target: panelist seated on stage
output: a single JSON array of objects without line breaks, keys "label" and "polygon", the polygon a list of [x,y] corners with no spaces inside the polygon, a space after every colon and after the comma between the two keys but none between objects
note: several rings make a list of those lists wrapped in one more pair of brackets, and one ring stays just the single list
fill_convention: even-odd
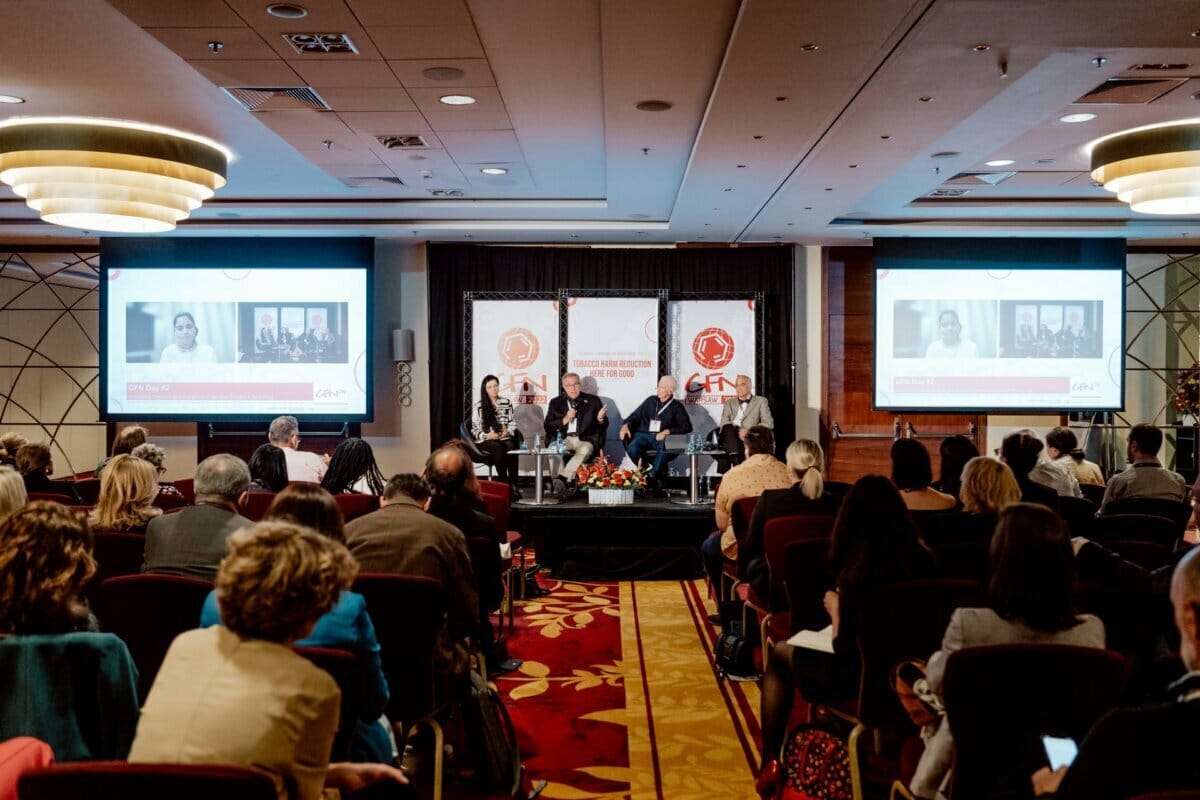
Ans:
[{"label": "panelist seated on stage", "polygon": [[643,454],[650,450],[657,450],[651,467],[646,477],[658,479],[666,463],[676,456],[665,453],[665,439],[672,434],[684,434],[692,432],[692,425],[683,404],[674,397],[677,386],[677,378],[665,374],[659,380],[656,394],[649,397],[627,418],[619,433],[627,454],[634,464],[638,464]]},{"label": "panelist seated on stage", "polygon": [[566,451],[572,454],[571,459],[564,462],[554,482],[554,492],[561,493],[574,486],[578,469],[592,458],[603,446],[607,430],[607,408],[599,398],[581,390],[582,383],[579,374],[571,372],[564,375],[561,382],[563,393],[550,401],[544,427],[548,441],[562,436]]},{"label": "panelist seated on stage", "polygon": [[747,432],[751,427],[760,426],[773,430],[774,424],[769,406],[765,397],[752,394],[752,381],[747,375],[738,375],[735,382],[736,396],[725,400],[719,425],[719,446],[729,455],[716,458],[719,473],[724,474],[733,465],[740,464],[744,458],[744,440]]}]

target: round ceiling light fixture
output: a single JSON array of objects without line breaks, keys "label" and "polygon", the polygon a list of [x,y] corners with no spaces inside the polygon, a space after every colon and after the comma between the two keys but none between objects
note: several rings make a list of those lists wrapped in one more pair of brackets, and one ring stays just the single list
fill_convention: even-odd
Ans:
[{"label": "round ceiling light fixture", "polygon": [[0,94],[0,103],[7,104],[21,104],[25,102],[25,98],[13,95]]},{"label": "round ceiling light fixture", "polygon": [[1088,112],[1081,112],[1064,115],[1058,118],[1059,122],[1071,124],[1087,122],[1095,119],[1097,114]]},{"label": "round ceiling light fixture", "polygon": [[1088,145],[1091,156],[1091,177],[1137,212],[1168,215],[1187,215],[1200,213],[1200,118],[1132,129],[1103,137]]},{"label": "round ceiling light fixture", "polygon": [[453,67],[432,67],[422,70],[421,74],[429,80],[444,81],[458,80],[464,78],[466,74],[464,70]]},{"label": "round ceiling light fixture", "polygon": [[1015,163],[1015,161],[1011,159],[998,159],[985,162],[985,165],[991,167],[1000,167],[1009,166]]},{"label": "round ceiling light fixture", "polygon": [[461,106],[470,105],[476,103],[476,98],[472,96],[468,95],[449,94],[440,97],[439,100],[442,104],[454,106]]},{"label": "round ceiling light fixture", "polygon": [[306,8],[297,4],[287,3],[277,3],[266,6],[267,13],[278,18],[292,20],[301,19],[307,16],[308,12]]},{"label": "round ceiling light fixture", "polygon": [[509,171],[508,169],[499,167],[486,167],[480,169],[481,174],[496,176],[506,175]]},{"label": "round ceiling light fixture", "polygon": [[661,112],[669,110],[673,107],[670,102],[659,100],[646,100],[637,103],[634,107],[638,110],[646,112]]},{"label": "round ceiling light fixture", "polygon": [[226,170],[233,153],[213,140],[174,129],[124,121],[71,117],[51,118],[18,118],[0,122],[0,178],[48,223],[86,230],[125,233],[154,233],[170,231],[226,183]]},{"label": "round ceiling light fixture", "polygon": [[808,43],[801,45],[800,50],[806,52],[814,52],[819,50],[819,45],[815,43]]}]

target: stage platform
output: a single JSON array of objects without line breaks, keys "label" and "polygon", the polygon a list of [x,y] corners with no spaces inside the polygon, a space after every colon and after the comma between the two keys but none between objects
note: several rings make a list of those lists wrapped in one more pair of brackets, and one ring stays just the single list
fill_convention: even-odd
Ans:
[{"label": "stage platform", "polygon": [[703,574],[699,548],[704,539],[715,529],[714,506],[686,506],[673,503],[668,499],[637,499],[633,505],[617,506],[590,505],[584,492],[559,504],[542,506],[512,505],[510,526],[524,534],[536,547],[539,561],[557,577],[567,580],[630,580],[695,578]]}]

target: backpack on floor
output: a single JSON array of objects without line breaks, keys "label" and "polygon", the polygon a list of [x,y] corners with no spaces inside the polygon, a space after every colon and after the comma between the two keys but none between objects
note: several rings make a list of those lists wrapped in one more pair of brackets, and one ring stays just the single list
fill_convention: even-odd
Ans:
[{"label": "backpack on floor", "polygon": [[849,753],[846,742],[836,734],[819,725],[801,725],[792,729],[785,744],[775,783],[763,797],[772,800],[853,800]]},{"label": "backpack on floor", "polygon": [[533,787],[525,774],[520,758],[515,728],[501,698],[493,685],[486,682],[473,668],[470,673],[470,692],[463,704],[463,714],[470,760],[474,769],[475,783],[489,791],[502,791],[515,800],[525,800],[536,797],[546,785],[545,780]]}]

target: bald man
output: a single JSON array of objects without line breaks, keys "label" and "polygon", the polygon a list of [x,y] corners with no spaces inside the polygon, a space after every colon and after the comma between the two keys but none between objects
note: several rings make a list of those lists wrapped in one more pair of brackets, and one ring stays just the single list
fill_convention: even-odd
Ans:
[{"label": "bald man", "polygon": [[688,415],[681,402],[676,399],[677,378],[665,374],[659,379],[656,394],[649,397],[627,418],[619,433],[621,440],[625,443],[626,453],[636,466],[646,451],[657,450],[651,467],[647,472],[647,478],[658,479],[666,464],[675,455],[669,456],[663,451],[667,435],[691,433],[692,427]]},{"label": "bald man", "polygon": [[1141,793],[1200,788],[1200,765],[1195,756],[1195,745],[1189,734],[1200,729],[1200,548],[1195,548],[1179,562],[1172,576],[1170,591],[1175,623],[1181,638],[1180,655],[1189,673],[1169,688],[1171,699],[1166,703],[1111,711],[1097,722],[1085,739],[1073,764],[1053,772],[1044,767],[1032,776],[1034,791],[1038,796],[1052,796],[1057,800],[1122,800]]},{"label": "bald man", "polygon": [[753,395],[751,378],[746,375],[737,375],[735,382],[735,396],[725,400],[719,425],[719,441],[721,448],[729,455],[716,458],[719,473],[723,474],[743,461],[745,456],[744,441],[746,433],[751,427],[760,426],[773,430],[774,424],[769,405],[765,397]]}]

